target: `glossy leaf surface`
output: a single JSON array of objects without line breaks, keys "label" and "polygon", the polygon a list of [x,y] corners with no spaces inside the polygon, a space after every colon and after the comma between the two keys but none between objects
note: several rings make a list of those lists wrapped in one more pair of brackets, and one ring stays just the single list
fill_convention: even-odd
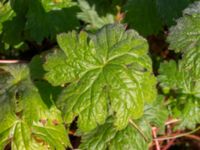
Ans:
[{"label": "glossy leaf surface", "polygon": [[143,113],[143,109],[144,103],[154,101],[156,94],[155,86],[156,82],[154,77],[152,74],[151,61],[147,53],[148,47],[147,42],[134,31],[132,30],[125,31],[124,27],[120,25],[108,25],[104,27],[89,39],[86,33],[82,32],[78,35],[74,32],[60,34],[57,38],[60,47],[63,51],[56,51],[48,56],[44,67],[47,72],[46,77],[47,80],[54,85],[62,85],[67,83],[71,83],[63,92],[58,101],[58,104],[65,114],[65,121],[70,124],[76,116],[79,116],[78,123],[79,128],[85,131],[91,130],[99,124],[103,124],[106,120],[107,116],[111,114],[115,116],[114,123],[118,129],[122,129],[127,126],[129,118],[139,118]]}]

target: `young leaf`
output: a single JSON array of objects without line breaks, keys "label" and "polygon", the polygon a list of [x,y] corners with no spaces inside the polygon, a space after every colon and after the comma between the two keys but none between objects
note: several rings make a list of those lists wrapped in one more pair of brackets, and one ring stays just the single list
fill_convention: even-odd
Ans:
[{"label": "young leaf", "polygon": [[107,25],[89,39],[86,33],[82,31],[78,36],[75,32],[60,34],[57,38],[58,43],[62,50],[49,55],[45,64],[44,67],[47,72],[45,78],[54,85],[62,85],[70,82],[71,83],[63,92],[58,101],[58,104],[65,114],[65,121],[70,124],[77,115],[78,117],[78,127],[84,131],[88,131],[94,128],[99,124],[103,124],[106,120],[107,116],[111,114],[115,116],[114,123],[117,129],[122,129],[127,126],[129,118],[138,118],[142,116],[144,103],[154,101],[156,94],[155,84],[156,84],[155,78],[152,74],[151,61],[147,54],[148,46],[146,41],[138,35],[135,31],[131,30],[126,31],[122,25],[115,24],[117,25]]},{"label": "young leaf", "polygon": [[0,120],[0,149],[4,149],[7,144],[11,143],[11,149],[16,150],[22,149],[27,150],[33,150],[37,149],[41,150],[48,149],[54,149],[65,150],[66,147],[70,145],[64,125],[62,124],[62,120],[60,111],[52,104],[49,109],[43,101],[40,96],[37,89],[31,81],[30,79],[29,70],[26,65],[13,65],[9,66],[4,66],[0,67],[4,70],[0,75],[1,79],[1,83],[5,83],[4,86],[0,87],[0,107],[1,111]]},{"label": "young leaf", "polygon": [[100,17],[96,10],[94,6],[91,7],[87,1],[83,0],[78,0],[78,6],[79,6],[81,10],[82,11],[77,14],[77,16],[78,18],[88,24],[86,27],[88,30],[95,30],[100,28],[107,24],[110,24],[115,22],[115,18],[114,15],[110,14],[106,14],[105,16]]}]

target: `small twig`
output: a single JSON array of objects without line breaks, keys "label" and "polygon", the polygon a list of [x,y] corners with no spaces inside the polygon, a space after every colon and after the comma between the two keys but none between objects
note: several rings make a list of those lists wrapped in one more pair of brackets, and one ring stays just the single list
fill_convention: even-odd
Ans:
[{"label": "small twig", "polygon": [[192,139],[194,139],[200,142],[200,137],[199,137],[195,135],[186,135],[184,136]]},{"label": "small twig", "polygon": [[189,132],[176,135],[173,136],[173,135],[165,137],[160,138],[156,138],[153,140],[159,140],[160,141],[167,140],[171,139],[178,138],[191,134],[199,130],[200,130],[200,126],[195,129]]},{"label": "small twig", "polygon": [[27,62],[23,60],[0,60],[0,64],[9,64],[22,63]]},{"label": "small twig", "polygon": [[129,123],[139,132],[146,142],[150,142],[149,141],[144,134],[140,128],[130,119],[129,118]]},{"label": "small twig", "polygon": [[[154,140],[155,139],[157,138],[157,128],[156,127],[152,127],[152,132]],[[160,150],[160,148],[159,141],[157,140],[154,141],[156,145],[156,150]]]},{"label": "small twig", "polygon": [[[166,126],[167,130],[167,136],[171,135],[172,133],[170,124],[169,124]],[[170,140],[169,140],[166,142],[170,142]]]},{"label": "small twig", "polygon": [[172,119],[168,120],[166,123],[165,121],[165,125],[167,125],[179,122],[181,120],[177,119]]},{"label": "small twig", "polygon": [[19,63],[19,60],[0,60],[0,63],[3,64],[8,64],[15,63]]},{"label": "small twig", "polygon": [[[174,143],[176,139],[173,139],[169,140],[167,144],[161,149],[163,150],[168,150]],[[178,131],[178,135],[180,132],[181,131]]]}]

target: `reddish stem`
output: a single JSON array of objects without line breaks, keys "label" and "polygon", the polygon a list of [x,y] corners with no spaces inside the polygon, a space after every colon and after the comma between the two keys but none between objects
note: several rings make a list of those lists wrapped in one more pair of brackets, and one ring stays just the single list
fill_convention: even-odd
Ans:
[{"label": "reddish stem", "polygon": [[189,138],[194,139],[200,142],[200,137],[199,137],[195,135],[185,135],[185,137]]},{"label": "reddish stem", "polygon": [[160,147],[159,142],[160,141],[156,140],[157,136],[157,128],[156,127],[152,127],[152,131],[153,137],[155,140],[154,141],[156,145],[156,150],[160,150]]}]

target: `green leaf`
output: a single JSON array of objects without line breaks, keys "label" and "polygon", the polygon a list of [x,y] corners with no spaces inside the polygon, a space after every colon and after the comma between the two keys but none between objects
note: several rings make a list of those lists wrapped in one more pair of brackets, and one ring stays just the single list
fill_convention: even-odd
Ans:
[{"label": "green leaf", "polygon": [[200,123],[200,99],[189,95],[183,95],[176,98],[172,98],[172,102],[168,107],[175,118],[176,117],[180,119],[180,121],[177,125],[177,128],[183,130],[187,129],[191,129],[191,130],[196,128],[196,125]]},{"label": "green leaf", "polygon": [[[200,75],[199,76],[199,71],[195,66],[192,68],[186,68],[185,63],[186,60],[184,59],[180,61],[179,60],[178,67],[176,67],[176,63],[173,61],[167,62],[169,63],[162,64],[160,69],[159,70],[160,76],[159,74],[158,78],[161,83],[160,85],[163,87],[168,87],[178,92],[183,94],[194,95],[195,97],[199,97],[200,88],[199,85],[200,85],[199,81]],[[172,71],[172,75],[169,71],[169,67]],[[176,76],[173,75],[176,74]],[[166,70],[164,69],[167,68]]]},{"label": "green leaf", "polygon": [[2,33],[3,25],[2,26],[3,22],[10,20],[11,18],[12,20],[12,18],[15,14],[13,10],[11,9],[10,4],[11,3],[5,3],[7,4],[0,3],[0,19],[1,17],[0,22],[0,33]]},{"label": "green leaf", "polygon": [[164,24],[169,26],[173,24],[175,24],[175,20],[181,16],[182,14],[182,10],[186,8],[190,2],[189,0],[156,0],[157,7],[159,15],[161,16],[164,23]]},{"label": "green leaf", "polygon": [[175,50],[175,52],[186,52],[190,49],[194,48],[199,47],[200,43],[200,2],[195,2],[195,3],[190,5],[189,7],[185,9],[183,13],[183,17],[177,20],[177,25],[171,28],[170,29],[170,33],[168,37],[168,40],[170,44],[170,49]]},{"label": "green leaf", "polygon": [[116,10],[116,6],[122,6],[122,3],[124,3],[120,0],[97,0],[99,1],[93,0],[87,0],[88,4],[97,10],[98,14],[101,16],[105,16],[106,14],[115,13],[116,13],[117,9]]},{"label": "green leaf", "polygon": [[54,1],[50,0],[42,0],[41,2],[46,12],[48,12],[52,10],[60,10],[64,8],[70,7],[76,4],[73,2],[71,1],[73,0],[52,0]]},{"label": "green leaf", "polygon": [[[15,16],[13,16],[12,19],[7,21],[3,23],[3,31],[2,36],[3,34],[3,39],[2,39],[4,42],[9,44],[13,46],[16,45],[16,46],[22,42],[23,40],[22,32],[23,32],[25,25],[25,18],[17,15]],[[13,29],[13,24],[15,24],[15,26]]]},{"label": "green leaf", "polygon": [[51,84],[44,80],[39,80],[41,81],[35,81],[34,83],[37,88],[38,88],[38,92],[39,92],[45,104],[49,107],[53,104],[51,103],[55,103],[53,102],[56,101],[62,90],[62,87],[58,86],[59,87],[52,86]]},{"label": "green leaf", "polygon": [[195,65],[194,65],[195,60],[194,58],[189,67],[185,66],[189,64],[189,62],[185,57],[177,64],[173,61],[171,61],[167,63],[161,64],[159,71],[160,75],[158,77],[159,83],[160,81],[160,85],[163,89],[167,88],[173,90],[172,98],[173,99],[169,101],[168,107],[172,114],[174,116],[180,119],[180,122],[178,126],[179,129],[186,129],[184,128],[194,129],[196,125],[196,124],[200,123],[200,117],[199,113],[200,109],[200,80],[199,67]]},{"label": "green leaf", "polygon": [[43,61],[44,61],[42,57],[42,56],[41,56],[38,55],[34,56],[29,64],[28,63],[30,70],[30,74],[31,78],[35,80],[36,78],[36,80],[38,79],[42,79],[45,73],[45,72],[42,65],[43,65]]},{"label": "green leaf", "polygon": [[[115,130],[112,125],[113,123],[112,121],[108,120],[105,124],[100,126],[96,129],[88,134],[84,136],[83,137],[81,146],[80,144],[80,149],[87,150],[113,150],[120,150],[124,149],[135,150],[135,149],[140,150],[147,150],[148,148],[148,144],[144,139],[138,132],[136,129],[135,129],[130,125],[129,125],[124,129],[120,131]],[[151,127],[147,125],[141,126],[141,125],[146,123],[144,122],[140,122],[140,124],[138,123],[141,128],[142,132],[144,133],[146,137],[151,138]]]},{"label": "green leaf", "polygon": [[56,34],[74,29],[79,25],[79,23],[76,17],[76,12],[78,11],[77,7],[73,3],[69,1],[59,0],[52,1],[48,0],[31,0],[29,3],[29,8],[27,14],[26,13],[27,20],[25,29],[26,29],[30,38],[38,42],[42,42],[43,39],[49,37],[54,38]]},{"label": "green leaf", "polygon": [[162,28],[162,21],[159,15],[158,14],[155,0],[128,0],[128,1],[125,6],[125,8],[124,8],[127,12],[125,20],[130,26],[130,27],[135,29],[140,33],[145,36],[152,34],[157,34]]},{"label": "green leaf", "polygon": [[58,104],[65,114],[65,121],[70,124],[76,116],[79,116],[78,123],[79,128],[84,131],[88,131],[94,128],[99,124],[103,124],[110,113],[115,116],[114,123],[117,129],[122,129],[127,126],[129,118],[138,118],[142,116],[144,103],[150,102],[154,100],[156,96],[156,89],[155,87],[156,83],[155,78],[152,74],[151,61],[147,54],[148,46],[146,41],[138,35],[135,31],[131,30],[126,31],[122,25],[115,24],[117,25],[107,25],[89,38],[85,32],[82,32],[78,35],[74,32],[60,34],[57,38],[58,43],[62,51],[57,51],[53,54],[51,53],[47,58],[44,68],[47,72],[45,78],[54,85],[62,85],[67,83],[71,83],[63,92],[58,100]]},{"label": "green leaf", "polygon": [[156,100],[151,104],[149,104],[145,105],[144,110],[144,114],[142,118],[141,119],[147,120],[151,125],[152,126],[159,127],[160,130],[163,126],[164,128],[164,124],[168,117],[168,113],[166,108],[164,104],[164,97],[162,95],[158,95]]},{"label": "green leaf", "polygon": [[94,6],[91,7],[87,1],[83,0],[78,0],[78,6],[79,6],[81,10],[82,11],[77,14],[77,16],[78,18],[88,24],[86,27],[87,30],[95,30],[100,28],[107,24],[110,24],[115,22],[115,17],[114,15],[109,13],[104,16],[99,16],[99,15],[96,10]]},{"label": "green leaf", "polygon": [[0,107],[1,111],[0,120],[0,149],[4,149],[6,145],[10,143],[12,150],[33,150],[37,149],[41,150],[48,149],[55,150],[53,149],[65,150],[66,147],[71,145],[67,137],[67,130],[66,132],[61,116],[61,112],[53,104],[48,108],[42,99],[37,89],[34,85],[30,79],[29,68],[25,65],[19,65],[2,66],[4,71],[0,73],[1,81],[0,83],[4,83],[2,87],[0,87]]},{"label": "green leaf", "polygon": [[160,85],[161,86],[164,88],[172,88],[176,89],[177,84],[180,84],[177,81],[180,77],[179,78],[180,74],[177,69],[177,63],[173,60],[168,61],[170,62],[165,62],[160,64],[159,73],[160,75],[158,76],[158,80],[161,82]]},{"label": "green leaf", "polygon": [[160,81],[162,82],[160,83],[165,83],[170,81],[171,83],[173,82],[178,84],[174,85],[176,86],[168,85],[172,87],[169,88],[175,88],[181,90],[182,93],[194,95],[199,98],[199,86],[200,70],[199,72],[200,66],[199,60],[200,50],[200,38],[199,34],[200,28],[198,21],[199,21],[200,13],[200,2],[195,2],[195,3],[191,5],[186,9],[184,11],[184,16],[178,20],[178,21],[177,25],[173,27],[170,31],[170,34],[168,38],[171,48],[178,52],[182,51],[183,55],[183,59],[179,61],[177,67],[175,62],[170,62],[164,65],[161,65],[160,71],[161,77]]},{"label": "green leaf", "polygon": [[[106,123],[98,127],[92,131],[88,133],[83,135],[81,142],[80,149],[85,150],[121,150],[125,149],[130,150],[147,150],[148,148],[148,142],[150,142],[151,138],[151,128],[150,124],[158,127],[161,128],[164,126],[164,123],[167,118],[167,112],[163,106],[160,104],[164,102],[158,99],[158,100],[159,101],[155,101],[154,104],[145,106],[144,113],[143,117],[137,120],[133,120],[134,122],[138,127],[140,131],[139,133],[139,131],[130,124],[124,129],[119,131],[118,131],[114,128],[113,127],[113,118],[109,118],[106,122]],[[144,141],[146,137],[150,141]],[[142,136],[140,132],[143,133],[145,137]]]},{"label": "green leaf", "polygon": [[[11,3],[10,1],[3,4],[0,3],[0,32],[2,35],[1,39],[4,44],[8,44],[12,46],[16,46],[16,47],[21,44],[22,45],[23,38],[22,34],[25,24],[25,17],[17,14],[12,8],[10,3]],[[15,24],[15,26],[13,29],[13,24]],[[2,47],[1,48],[2,50]]]},{"label": "green leaf", "polygon": [[177,128],[183,129],[187,128],[194,129],[196,125],[200,123],[200,74],[200,14],[200,2],[195,2],[183,11],[183,17],[177,21],[177,25],[171,28],[168,40],[170,44],[170,48],[178,52],[182,52],[182,58],[177,64],[174,62],[170,62],[162,65],[159,71],[160,75],[158,77],[161,87],[165,88],[166,86],[172,90],[174,94],[171,94],[171,99],[168,106],[171,114],[175,116],[181,120]]},{"label": "green leaf", "polygon": [[31,0],[10,0],[10,4],[12,8],[15,12],[17,15],[22,16],[26,15],[26,14],[28,10],[29,4]]}]

